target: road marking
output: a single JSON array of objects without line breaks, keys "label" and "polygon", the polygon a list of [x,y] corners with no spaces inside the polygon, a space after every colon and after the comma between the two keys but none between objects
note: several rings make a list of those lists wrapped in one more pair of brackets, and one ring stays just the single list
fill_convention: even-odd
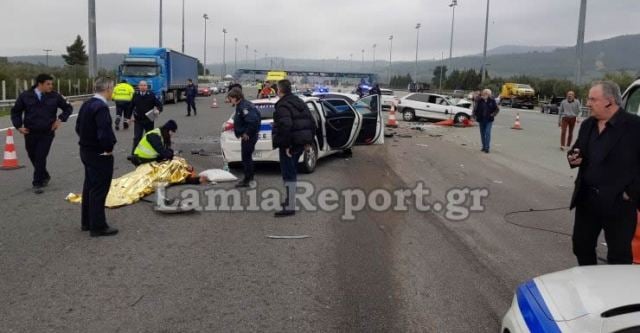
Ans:
[{"label": "road marking", "polygon": [[[4,132],[10,129],[16,129],[13,126],[9,127],[0,129],[0,132]],[[68,118],[72,118],[77,117],[77,114],[73,114]],[[111,107],[108,108],[110,109],[115,109],[115,106],[111,106]]]}]

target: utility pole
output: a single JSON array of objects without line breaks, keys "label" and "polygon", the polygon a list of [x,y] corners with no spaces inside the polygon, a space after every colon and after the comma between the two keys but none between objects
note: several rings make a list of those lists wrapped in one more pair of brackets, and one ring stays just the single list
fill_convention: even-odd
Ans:
[{"label": "utility pole", "polygon": [[375,52],[377,44],[373,44],[372,46],[373,50],[373,70],[375,73]]},{"label": "utility pole", "polygon": [[581,0],[580,8],[578,33],[576,49],[576,56],[577,60],[576,65],[576,78],[575,82],[576,86],[581,84],[582,71],[583,49],[585,28],[587,0]]},{"label": "utility pole", "polygon": [[452,8],[452,20],[451,31],[450,42],[449,63],[450,69],[452,69],[453,68],[452,63],[452,58],[453,42],[454,34],[455,14],[455,8],[458,4],[457,5],[457,0],[452,0],[452,3],[448,6]]},{"label": "utility pole", "polygon": [[364,71],[364,54],[365,50],[363,49],[361,50],[362,56],[361,69],[363,73]]},{"label": "utility pole", "polygon": [[43,50],[46,54],[46,66],[48,69],[49,65],[49,52],[53,51],[50,49],[43,49]]},{"label": "utility pole", "polygon": [[207,20],[209,20],[209,18],[207,14],[203,14],[204,24],[204,57],[203,62],[204,60],[203,69],[203,76],[206,76],[207,58],[206,60],[207,48]]},{"label": "utility pole", "polygon": [[249,46],[247,45],[245,45],[245,60],[246,66],[249,66],[248,63],[249,65],[248,60],[248,52]]},{"label": "utility pole", "polygon": [[486,16],[485,23],[484,45],[483,52],[483,57],[482,74],[481,84],[485,84],[484,83],[486,79],[486,75],[487,69],[486,70],[487,62],[487,50],[488,28],[489,16],[490,4],[490,0],[487,0]]},{"label": "utility pole", "polygon": [[392,53],[393,39],[393,35],[390,35],[389,38],[390,43],[389,56],[388,76],[388,81],[390,84],[391,80],[391,76],[392,60]]},{"label": "utility pole", "polygon": [[160,0],[159,15],[159,48],[162,48],[163,42],[163,25],[162,21],[163,15],[163,2],[164,1]]},{"label": "utility pole", "polygon": [[414,83],[417,83],[418,67],[418,60],[419,40],[419,30],[421,26],[421,24],[419,23],[417,23],[415,28],[417,33],[416,44],[416,53],[415,62],[414,79]]},{"label": "utility pole", "polygon": [[443,76],[444,58],[444,52],[441,52],[441,62],[440,69],[439,86],[439,91],[442,92],[442,84]]},{"label": "utility pole", "polygon": [[221,79],[224,79],[224,77],[227,73],[226,62],[226,36],[227,32],[226,28],[223,28],[222,33],[223,31],[223,72],[221,76]]},{"label": "utility pole", "polygon": [[185,51],[184,43],[185,27],[185,0],[182,0],[182,39],[181,52],[184,53]]},{"label": "utility pole", "polygon": [[[95,4],[95,0],[89,0],[88,12],[89,22],[88,21],[89,31],[88,41],[89,47],[89,77],[92,78],[96,77],[97,73],[97,49],[96,42],[97,44],[96,35],[96,23]],[[48,51],[47,53],[47,64],[48,62]]]},{"label": "utility pole", "polygon": [[237,65],[237,49],[238,37],[234,38],[235,45],[234,60],[234,73],[238,70]]},{"label": "utility pole", "polygon": [[256,78],[257,64],[257,55],[258,51],[255,49],[254,50],[254,68],[253,79],[255,82]]},{"label": "utility pole", "polygon": [[350,53],[350,62],[349,69],[352,73],[353,69],[353,53]]}]

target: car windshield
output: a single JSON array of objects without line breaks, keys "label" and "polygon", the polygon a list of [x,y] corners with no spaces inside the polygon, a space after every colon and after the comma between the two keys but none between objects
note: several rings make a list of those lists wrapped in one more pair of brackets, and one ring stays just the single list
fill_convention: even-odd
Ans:
[{"label": "car windshield", "polygon": [[154,65],[153,66],[145,65],[124,65],[122,68],[122,76],[136,76],[147,77],[154,76],[158,75],[158,67]]},{"label": "car windshield", "polygon": [[527,89],[532,89],[531,86],[523,84],[518,84],[517,86],[518,88]]}]

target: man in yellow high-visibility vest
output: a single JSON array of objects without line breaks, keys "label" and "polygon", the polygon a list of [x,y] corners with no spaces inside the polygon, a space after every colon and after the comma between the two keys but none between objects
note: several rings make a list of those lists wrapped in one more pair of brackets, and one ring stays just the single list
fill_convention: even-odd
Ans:
[{"label": "man in yellow high-visibility vest", "polygon": [[134,94],[135,90],[126,80],[122,80],[120,83],[115,86],[113,91],[112,98],[115,102],[116,106],[116,110],[115,129],[119,130],[119,126],[124,112],[124,120],[123,125],[124,129],[128,129],[129,125],[129,121],[131,117],[131,111],[130,104]]},{"label": "man in yellow high-visibility vest", "polygon": [[132,161],[136,165],[150,162],[168,160],[173,159],[174,153],[171,147],[171,137],[177,132],[177,123],[173,120],[168,120],[162,127],[146,132],[136,147]]}]

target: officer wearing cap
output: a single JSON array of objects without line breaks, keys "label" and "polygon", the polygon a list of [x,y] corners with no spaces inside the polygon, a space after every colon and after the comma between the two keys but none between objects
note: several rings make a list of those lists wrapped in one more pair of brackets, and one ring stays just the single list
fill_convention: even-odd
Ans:
[{"label": "officer wearing cap", "polygon": [[157,161],[171,160],[175,154],[171,148],[171,139],[177,130],[177,123],[173,120],[168,120],[162,127],[154,129],[145,133],[145,134],[136,147],[132,161],[136,165]]},{"label": "officer wearing cap", "polygon": [[[34,193],[39,194],[43,193],[43,187],[47,186],[51,178],[46,168],[47,158],[55,135],[55,131],[60,128],[62,122],[66,122],[74,109],[60,94],[53,90],[53,77],[47,74],[39,74],[36,79],[36,85],[19,95],[11,111],[11,120],[13,125],[25,138],[25,146],[30,160],[34,168],[32,185]],[[58,116],[58,109],[62,109],[62,113]]]}]

